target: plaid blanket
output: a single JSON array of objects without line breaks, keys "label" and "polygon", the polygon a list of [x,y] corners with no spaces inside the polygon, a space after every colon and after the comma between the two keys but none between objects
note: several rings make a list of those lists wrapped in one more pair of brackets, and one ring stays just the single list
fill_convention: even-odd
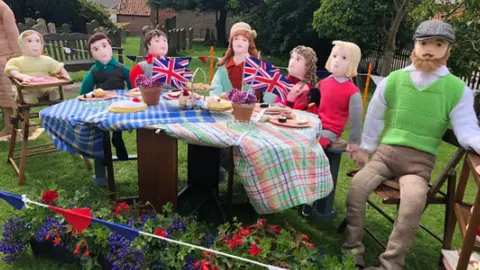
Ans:
[{"label": "plaid blanket", "polygon": [[234,162],[236,173],[240,178],[252,205],[259,214],[267,214],[276,212],[303,204],[310,204],[319,199],[326,197],[333,189],[333,182],[327,157],[318,141],[321,124],[317,116],[304,112],[296,111],[296,113],[309,118],[316,124],[314,128],[287,128],[274,125],[270,123],[257,123],[253,126],[233,123],[233,116],[229,113],[211,113],[216,120],[216,123],[191,123],[160,125],[151,126],[165,130],[169,135],[183,140],[190,143],[224,148],[234,146]]},{"label": "plaid blanket", "polygon": [[119,90],[117,98],[101,102],[89,102],[72,99],[44,109],[40,111],[40,120],[45,129],[50,135],[54,144],[58,150],[66,151],[84,156],[90,158],[103,159],[103,130],[114,131],[132,130],[155,124],[182,123],[215,122],[215,120],[208,111],[192,110],[180,110],[174,103],[177,101],[172,101],[162,100],[159,105],[153,106],[149,106],[147,110],[134,113],[112,113],[108,111],[108,106],[114,102],[123,99],[131,99],[124,96],[126,90]]}]

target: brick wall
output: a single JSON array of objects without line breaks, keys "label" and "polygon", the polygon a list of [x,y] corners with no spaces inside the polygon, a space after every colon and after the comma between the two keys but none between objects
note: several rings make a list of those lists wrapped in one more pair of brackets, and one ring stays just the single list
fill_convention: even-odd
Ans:
[{"label": "brick wall", "polygon": [[[200,35],[200,33],[204,33],[207,28],[213,29],[216,37],[215,19],[216,21],[215,14],[216,13],[210,12],[209,13],[203,12],[185,11],[177,12],[176,23],[176,27],[181,29],[182,28],[188,29],[190,27],[194,29],[195,35]],[[227,19],[227,26],[226,24],[227,33],[235,21],[230,16]]]},{"label": "brick wall", "polygon": [[140,16],[122,15],[118,14],[117,17],[117,22],[120,23],[126,22],[130,22],[130,24],[125,27],[126,29],[130,31],[130,33],[135,35],[139,35],[141,34],[141,30],[145,25],[149,25],[150,23],[150,17],[148,16]]}]

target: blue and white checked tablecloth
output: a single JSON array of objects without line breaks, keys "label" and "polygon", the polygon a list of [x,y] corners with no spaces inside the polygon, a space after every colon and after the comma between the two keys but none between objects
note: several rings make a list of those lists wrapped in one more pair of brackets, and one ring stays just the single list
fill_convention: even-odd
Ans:
[{"label": "blue and white checked tablecloth", "polygon": [[103,159],[103,131],[121,131],[138,129],[149,125],[160,124],[199,123],[215,122],[215,118],[208,111],[196,110],[183,110],[178,108],[175,103],[178,101],[169,101],[162,98],[160,104],[155,106],[149,106],[147,110],[134,113],[112,113],[108,111],[108,106],[114,102],[123,99],[132,99],[125,96],[126,90],[117,90],[118,97],[107,101],[97,101],[93,102],[81,101],[75,98],[44,109],[40,111],[40,120],[45,129],[50,135],[54,144],[58,150],[66,151],[84,156],[90,158]]}]

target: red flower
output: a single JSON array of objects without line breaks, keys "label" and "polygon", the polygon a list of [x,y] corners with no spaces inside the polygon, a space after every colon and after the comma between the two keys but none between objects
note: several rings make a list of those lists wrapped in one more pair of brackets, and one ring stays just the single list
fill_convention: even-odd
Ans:
[{"label": "red flower", "polygon": [[194,265],[195,269],[201,268],[200,267],[201,263],[199,262],[195,262]]},{"label": "red flower", "polygon": [[86,250],[83,255],[84,256],[86,257],[89,256],[89,250]]},{"label": "red flower", "polygon": [[304,242],[304,244],[310,248],[314,248],[314,245],[313,244],[308,242]]},{"label": "red flower", "polygon": [[[124,202],[121,202],[117,204],[115,208],[115,212],[116,214],[120,214],[124,209],[125,212],[129,212],[130,210],[130,206]],[[114,204],[116,204],[115,202]]]},{"label": "red flower", "polygon": [[50,204],[54,202],[59,196],[57,192],[53,190],[47,190],[42,194],[42,198],[41,201],[46,202],[44,203]]},{"label": "red flower", "polygon": [[279,234],[280,234],[281,230],[277,225],[271,225],[269,226],[270,230],[272,230],[274,233]]},{"label": "red flower", "polygon": [[57,244],[57,245],[61,242],[61,238],[57,237],[55,237],[53,241],[53,243]]},{"label": "red flower", "polygon": [[234,235],[228,240],[227,244],[233,251],[237,246],[241,246],[243,243],[242,238],[243,240],[243,236],[239,234],[235,235]]},{"label": "red flower", "polygon": [[253,244],[250,249],[249,252],[249,254],[256,256],[260,254],[262,250],[255,244]]},{"label": "red flower", "polygon": [[74,250],[74,254],[78,254],[79,252],[79,247],[78,247]]},{"label": "red flower", "polygon": [[240,230],[240,234],[244,236],[246,236],[250,234],[251,233],[250,229],[241,227],[238,229]]},{"label": "red flower", "polygon": [[162,237],[167,237],[167,234],[164,229],[161,228],[157,228],[154,233],[156,235]]},{"label": "red flower", "polygon": [[303,234],[302,233],[302,237],[304,240],[308,240],[309,238],[307,235]]}]

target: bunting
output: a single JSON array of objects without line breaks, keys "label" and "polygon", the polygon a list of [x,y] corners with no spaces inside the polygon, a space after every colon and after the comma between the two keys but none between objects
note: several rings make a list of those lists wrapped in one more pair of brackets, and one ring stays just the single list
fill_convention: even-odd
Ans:
[{"label": "bunting", "polygon": [[127,226],[98,219],[91,216],[91,212],[89,208],[65,209],[44,204],[28,199],[26,195],[21,196],[4,191],[0,191],[0,197],[17,209],[20,210],[24,208],[30,208],[32,207],[27,205],[30,204],[49,209],[64,216],[66,221],[78,232],[81,232],[87,228],[88,228],[91,223],[96,223],[101,224],[107,227],[111,230],[121,234],[129,240],[133,240],[140,235],[163,240],[172,243],[185,246],[196,249],[202,250],[208,252],[257,265],[272,270],[287,270],[287,269],[265,264],[260,262],[211,249],[191,244],[161,236],[149,233],[143,231],[139,231]]}]

